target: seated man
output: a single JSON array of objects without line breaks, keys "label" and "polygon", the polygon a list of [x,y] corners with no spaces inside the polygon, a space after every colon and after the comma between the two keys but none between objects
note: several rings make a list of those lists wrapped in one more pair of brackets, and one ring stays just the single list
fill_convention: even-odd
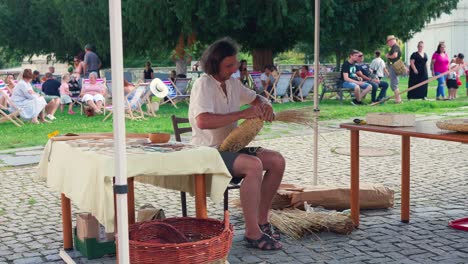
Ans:
[{"label": "seated man", "polygon": [[45,75],[45,81],[42,85],[42,91],[47,95],[55,96],[60,97],[59,88],[61,85],[61,83],[54,79],[52,73],[48,72]]},{"label": "seated man", "polygon": [[[363,57],[360,52],[361,51],[353,50],[349,53],[349,58],[343,63],[341,71],[342,81],[343,81],[342,88],[350,88],[354,89],[354,93],[355,97],[352,101],[352,105],[362,105],[362,99],[365,95],[371,91],[372,87],[369,83],[363,82],[361,78],[357,76],[356,71],[357,73],[357,68],[355,64],[359,56]],[[363,89],[363,91],[360,90]]]},{"label": "seated man", "polygon": [[[61,83],[54,79],[52,73],[48,72],[44,75],[45,81],[42,85],[42,88],[33,87],[33,90],[37,93],[43,96],[47,103],[46,110],[47,114],[46,117],[51,120],[56,120],[55,113],[60,105],[60,94],[59,90]],[[48,69],[53,68],[52,66]]]},{"label": "seated man", "polygon": [[[189,107],[189,120],[192,127],[192,144],[219,147],[232,130],[236,128],[238,120],[243,119],[261,118],[266,121],[273,121],[273,111],[271,105],[266,99],[245,87],[238,81],[230,76],[237,71],[237,45],[230,38],[224,38],[213,43],[203,53],[200,64],[205,73],[195,81],[191,93],[191,101]],[[243,179],[240,191],[240,198],[245,220],[245,232],[244,239],[250,246],[265,250],[274,250],[281,249],[282,245],[278,242],[279,234],[275,232],[269,222],[269,211],[274,196],[282,179],[285,168],[285,160],[280,153],[260,147],[247,147],[236,153],[232,152],[219,152],[233,177],[233,181],[238,183]],[[245,104],[250,104],[249,108],[243,110],[239,108]]]},{"label": "seated man", "polygon": [[267,97],[268,98],[273,88],[273,85],[275,81],[275,78],[274,78],[272,73],[274,69],[274,67],[270,65],[266,65],[264,68],[264,72],[261,75],[260,79],[263,86],[263,92],[265,93],[265,97]]},{"label": "seated man", "polygon": [[[361,78],[367,83],[371,84],[372,86],[371,99],[372,102],[378,102],[382,100],[386,95],[386,91],[389,85],[386,81],[382,81],[374,74],[370,72],[369,66],[363,63],[363,55],[364,54],[360,53],[361,56],[358,57],[357,64],[356,63],[357,69],[357,75]],[[376,98],[377,91],[380,86],[381,90],[378,97]]]}]

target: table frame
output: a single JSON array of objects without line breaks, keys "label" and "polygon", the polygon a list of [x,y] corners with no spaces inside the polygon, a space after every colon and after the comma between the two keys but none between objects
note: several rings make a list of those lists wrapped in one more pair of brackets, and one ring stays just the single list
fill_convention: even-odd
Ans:
[{"label": "table frame", "polygon": [[[72,223],[71,200],[62,192],[61,197],[62,219],[64,249],[69,250],[73,249]],[[196,218],[207,218],[206,191],[205,178],[205,174],[194,174],[195,188],[195,198]],[[134,186],[134,177],[130,178],[127,178],[128,190],[127,198],[128,208],[128,224],[135,224],[135,209]],[[114,196],[114,209],[115,215],[116,213],[115,193]],[[115,229],[117,232],[117,223],[115,223]],[[116,215],[114,218],[117,219]]]},{"label": "table frame", "polygon": [[351,212],[351,217],[356,227],[359,227],[360,217],[359,192],[359,131],[363,131],[397,135],[401,136],[401,221],[405,223],[409,223],[410,217],[410,138],[413,137],[431,139],[468,143],[468,134],[447,131],[436,128],[434,121],[422,121],[417,123],[412,127],[388,127],[369,125],[341,124],[340,127],[350,130],[351,142],[350,160],[351,162],[351,196],[350,200]]}]

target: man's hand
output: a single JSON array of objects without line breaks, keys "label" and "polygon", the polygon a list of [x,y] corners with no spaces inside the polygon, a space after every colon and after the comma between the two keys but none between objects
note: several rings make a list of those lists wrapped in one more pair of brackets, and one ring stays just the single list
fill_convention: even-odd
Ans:
[{"label": "man's hand", "polygon": [[274,117],[274,114],[272,106],[268,103],[265,103],[261,104],[261,106],[263,115],[262,119],[265,121],[269,122],[273,121]]},{"label": "man's hand", "polygon": [[263,120],[263,112],[262,107],[256,105],[252,105],[252,106],[242,111],[242,118],[247,119],[262,118]]}]

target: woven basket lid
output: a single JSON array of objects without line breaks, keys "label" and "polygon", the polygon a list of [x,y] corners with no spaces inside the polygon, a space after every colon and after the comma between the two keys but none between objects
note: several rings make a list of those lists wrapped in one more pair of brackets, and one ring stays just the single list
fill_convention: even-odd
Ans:
[{"label": "woven basket lid", "polygon": [[464,118],[466,119],[453,119],[437,121],[436,124],[437,127],[441,129],[450,130],[461,132],[468,133],[468,119]]},{"label": "woven basket lid", "polygon": [[219,147],[219,151],[237,152],[248,145],[255,137],[263,127],[263,120],[256,118],[258,119],[250,119],[246,120],[239,126],[232,131]]}]

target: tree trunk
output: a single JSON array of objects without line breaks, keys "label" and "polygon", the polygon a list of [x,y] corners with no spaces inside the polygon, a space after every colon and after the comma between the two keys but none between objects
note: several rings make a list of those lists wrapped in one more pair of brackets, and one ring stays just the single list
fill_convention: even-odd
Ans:
[{"label": "tree trunk", "polygon": [[273,59],[272,50],[270,49],[254,49],[252,53],[253,59],[253,70],[256,71],[263,71],[264,67],[267,65],[273,65]]},{"label": "tree trunk", "polygon": [[336,57],[336,66],[335,70],[336,72],[342,70],[340,69],[341,57],[341,53],[340,51],[336,51],[335,53]]}]

